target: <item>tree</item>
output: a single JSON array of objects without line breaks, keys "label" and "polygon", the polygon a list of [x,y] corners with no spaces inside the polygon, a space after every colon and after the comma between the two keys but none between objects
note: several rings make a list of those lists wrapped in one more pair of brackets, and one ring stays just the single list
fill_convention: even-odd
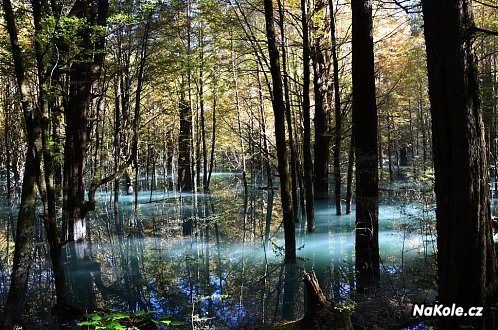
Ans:
[{"label": "tree", "polygon": [[272,98],[274,117],[278,167],[280,178],[282,207],[283,211],[283,218],[285,241],[285,261],[291,263],[296,261],[296,250],[295,231],[292,206],[291,187],[291,176],[289,168],[285,132],[285,107],[283,95],[282,80],[280,69],[280,63],[274,28],[274,20],[272,0],[264,0],[266,27],[271,73],[273,84],[273,100]]},{"label": "tree", "polygon": [[356,168],[356,246],[355,251],[356,255],[355,264],[357,276],[357,290],[361,292],[367,287],[371,286],[380,278],[378,235],[378,173],[377,162],[378,158],[377,151],[377,114],[375,90],[374,61],[372,30],[372,9],[370,0],[353,0],[352,5],[352,70],[353,92],[353,106],[352,110],[353,132],[355,146]]},{"label": "tree", "polygon": [[[28,279],[33,257],[34,234],[35,230],[34,225],[37,187],[45,186],[44,178],[41,174],[42,155],[46,156],[46,125],[42,125],[42,116],[44,108],[44,99],[40,94],[38,102],[31,102],[29,90],[29,78],[26,70],[27,62],[22,53],[13,9],[10,0],[4,0],[3,5],[14,65],[14,72],[21,102],[21,106],[24,117],[28,147],[26,155],[20,206],[17,224],[14,256],[14,260],[12,268],[11,281],[1,326],[3,328],[10,328],[22,323],[22,315],[24,311],[28,286]],[[42,190],[42,194],[45,210],[45,225],[49,236],[56,232],[49,230],[55,223],[55,219],[47,219],[47,211],[46,196]],[[53,264],[60,266],[58,258],[60,247],[57,240],[53,240],[50,245],[51,255],[54,260]],[[61,301],[63,294],[63,273],[61,282],[61,276],[57,276],[57,300]],[[39,28],[41,12],[36,11],[38,2],[34,2],[35,30]],[[40,52],[38,40],[36,46],[38,76],[42,75]],[[54,266],[54,273],[60,275],[59,268]],[[40,80],[40,84],[44,81]]]},{"label": "tree", "polygon": [[105,28],[109,4],[107,0],[100,0],[96,2],[85,0],[77,0],[68,15],[73,19],[81,21],[82,25],[77,33],[78,41],[77,47],[79,48],[69,71],[69,89],[67,93],[67,100],[64,105],[64,110],[66,126],[66,132],[64,148],[63,215],[63,226],[62,230],[65,241],[79,241],[84,239],[86,234],[85,216],[87,212],[94,210],[95,206],[93,201],[85,201],[86,154],[89,147],[89,138],[91,121],[90,106],[93,99],[92,87],[99,78],[104,58],[105,35],[98,28]]},{"label": "tree", "polygon": [[301,0],[301,20],[303,32],[303,116],[303,148],[304,160],[303,164],[304,174],[304,181],[306,204],[307,230],[311,232],[315,230],[314,207],[313,172],[313,166],[311,150],[310,99],[309,92],[310,94],[310,46],[309,42],[308,15],[306,0]]},{"label": "tree", "polygon": [[313,172],[314,178],[314,197],[317,199],[328,199],[328,172],[330,148],[329,106],[327,98],[328,90],[329,60],[325,50],[325,35],[321,30],[317,29],[312,47],[311,57],[313,64],[313,80],[315,104],[314,129],[315,136],[314,151],[314,168]]},{"label": "tree", "polygon": [[[476,62],[473,52],[474,26],[471,4],[466,0],[452,1],[448,0],[434,1],[424,0],[423,5],[432,123],[433,148],[434,156],[437,230],[439,302],[443,304],[455,304],[464,308],[472,306],[489,306],[496,298],[496,257],[492,237],[488,182],[487,157],[477,75]],[[447,329],[463,326],[484,327],[485,318],[441,318],[439,327]]]},{"label": "tree", "polygon": [[337,44],[336,31],[336,26],[334,10],[333,0],[329,0],[331,27],[331,47],[332,57],[333,73],[334,95],[335,132],[334,137],[333,159],[334,165],[334,189],[336,208],[336,215],[342,215],[341,194],[341,174],[340,157],[342,137],[342,126],[341,103],[341,99],[339,81],[339,70],[338,51],[339,45]]}]

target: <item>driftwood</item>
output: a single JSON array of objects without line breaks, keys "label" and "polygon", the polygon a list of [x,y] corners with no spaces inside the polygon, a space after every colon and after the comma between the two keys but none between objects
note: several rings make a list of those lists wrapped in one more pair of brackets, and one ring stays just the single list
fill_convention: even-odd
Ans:
[{"label": "driftwood", "polygon": [[341,329],[352,330],[353,328],[350,317],[352,312],[328,300],[323,293],[315,274],[312,270],[311,272],[304,272],[302,281],[304,282],[308,298],[306,312],[302,319],[279,325],[273,326],[265,326],[259,327],[254,330],[262,330],[266,329],[277,330],[290,330],[299,329],[310,330],[315,329],[320,330]]}]

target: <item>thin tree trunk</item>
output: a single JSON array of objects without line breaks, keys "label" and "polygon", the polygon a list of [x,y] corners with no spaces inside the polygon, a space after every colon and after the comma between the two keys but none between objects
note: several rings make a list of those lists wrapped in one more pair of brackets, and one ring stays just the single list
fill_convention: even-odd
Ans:
[{"label": "thin tree trunk", "polygon": [[347,180],[346,183],[346,214],[351,214],[352,209],[352,187],[353,177],[354,167],[355,157],[354,150],[355,152],[354,143],[354,139],[353,134],[351,137],[350,144],[348,160]]},{"label": "thin tree trunk", "polygon": [[266,133],[266,119],[263,96],[262,87],[260,69],[258,65],[257,71],[258,85],[259,107],[261,119],[262,127],[263,148],[264,154],[264,162],[266,170],[267,183],[268,189],[273,187],[272,175],[271,162],[269,158],[269,151],[267,138]]},{"label": "thin tree trunk", "polygon": [[199,86],[198,90],[200,111],[201,138],[202,148],[203,172],[203,188],[204,192],[209,191],[208,176],[207,150],[206,141],[205,117],[204,104],[204,83],[203,72],[204,68],[203,49],[201,48],[200,58],[201,64],[199,71]]},{"label": "thin tree trunk", "polygon": [[212,131],[211,148],[210,152],[209,169],[208,177],[206,183],[207,190],[209,191],[209,189],[212,173],[214,166],[214,154],[216,142],[216,115],[217,105],[216,82],[213,93],[212,119]]},{"label": "thin tree trunk", "polygon": [[314,208],[313,173],[313,166],[311,152],[311,135],[310,102],[310,48],[309,40],[308,17],[306,2],[306,0],[301,0],[301,20],[303,32],[303,152],[304,160],[303,164],[304,168],[304,182],[306,205],[307,229],[310,233],[315,230]]},{"label": "thin tree trunk", "polygon": [[335,126],[335,135],[333,153],[334,161],[334,189],[336,208],[336,215],[342,215],[341,194],[341,185],[342,181],[341,174],[340,158],[342,135],[341,97],[340,96],[339,75],[338,48],[336,36],[336,27],[333,0],[329,0],[331,25],[332,57],[333,70],[334,88],[334,104]]},{"label": "thin tree trunk", "polygon": [[5,94],[3,102],[4,118],[4,143],[6,150],[6,160],[5,165],[7,176],[6,180],[7,188],[7,204],[9,207],[12,206],[13,197],[13,193],[11,175],[11,165],[12,167],[11,150],[12,150],[10,141],[11,137],[10,131],[11,119],[11,109],[9,105],[11,101],[10,90],[10,84],[7,82]]},{"label": "thin tree trunk", "polygon": [[242,156],[242,175],[244,187],[244,198],[247,198],[248,194],[247,172],[246,169],[246,154],[244,141],[242,129],[241,124],[241,111],[239,93],[237,72],[236,70],[234,49],[233,40],[231,46],[231,51],[232,71],[234,83],[235,93],[235,98],[237,113],[237,120],[238,130],[240,145]]},{"label": "thin tree trunk", "polygon": [[291,181],[292,191],[291,189],[294,221],[299,223],[298,206],[298,200],[297,193],[298,189],[297,182],[297,157],[292,124],[291,103],[290,105],[289,87],[287,67],[287,55],[285,38],[284,19],[284,11],[282,3],[282,0],[277,0],[279,13],[279,23],[281,42],[283,83],[285,106],[285,115],[288,133],[290,156],[290,165]]},{"label": "thin tree trunk", "polygon": [[313,80],[315,100],[315,106],[314,129],[315,133],[314,154],[314,198],[319,199],[328,199],[328,175],[330,134],[329,129],[329,121],[327,97],[327,92],[324,86],[327,73],[325,57],[321,42],[323,36],[319,36],[315,38],[315,42],[313,46],[312,57],[314,73]]}]

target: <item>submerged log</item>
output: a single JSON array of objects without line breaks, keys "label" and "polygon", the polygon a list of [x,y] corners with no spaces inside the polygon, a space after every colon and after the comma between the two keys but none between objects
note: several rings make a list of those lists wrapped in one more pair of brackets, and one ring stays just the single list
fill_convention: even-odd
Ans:
[{"label": "submerged log", "polygon": [[353,330],[351,319],[351,310],[340,305],[335,304],[326,298],[321,289],[318,281],[314,272],[306,272],[305,270],[302,281],[305,283],[305,287],[308,297],[305,315],[302,319],[274,326],[260,326],[254,330],[284,330],[305,329],[303,330],[320,329],[338,329]]}]

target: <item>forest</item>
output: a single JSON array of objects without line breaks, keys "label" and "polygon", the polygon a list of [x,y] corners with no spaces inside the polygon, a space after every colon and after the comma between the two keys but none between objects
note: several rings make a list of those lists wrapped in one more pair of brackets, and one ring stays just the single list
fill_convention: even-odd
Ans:
[{"label": "forest", "polygon": [[0,329],[498,329],[498,270],[494,239],[498,240],[498,76],[498,2],[491,0],[2,0],[0,23]]}]

